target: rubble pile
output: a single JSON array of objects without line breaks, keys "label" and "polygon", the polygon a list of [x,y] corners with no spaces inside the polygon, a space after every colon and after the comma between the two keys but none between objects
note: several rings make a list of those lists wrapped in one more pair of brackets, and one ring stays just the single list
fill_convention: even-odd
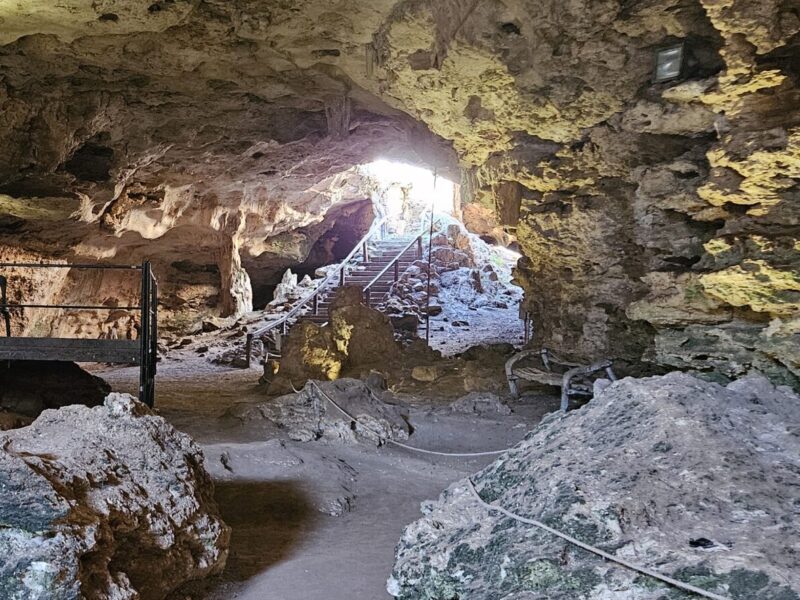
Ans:
[{"label": "rubble pile", "polygon": [[[410,429],[399,406],[382,401],[379,393],[372,389],[365,382],[355,379],[343,378],[335,381],[325,382],[308,382],[299,392],[285,395],[255,404],[243,404],[232,408],[230,415],[242,421],[265,419],[275,424],[285,431],[290,439],[303,442],[321,440],[349,443],[356,443],[359,438],[368,439],[379,445],[386,439],[408,440]],[[357,421],[347,416],[327,399],[326,395]]]},{"label": "rubble pile", "polygon": [[382,304],[382,310],[388,314],[400,332],[416,332],[416,327],[404,327],[407,321],[417,324],[425,318],[426,310],[432,317],[444,314],[454,327],[468,326],[468,312],[483,308],[507,308],[512,304],[519,301],[520,291],[510,284],[510,269],[498,253],[477,236],[468,232],[463,225],[451,218],[437,215],[438,232],[432,236],[430,252],[426,249],[423,257],[410,265],[400,276],[398,282],[392,286],[388,299]]}]

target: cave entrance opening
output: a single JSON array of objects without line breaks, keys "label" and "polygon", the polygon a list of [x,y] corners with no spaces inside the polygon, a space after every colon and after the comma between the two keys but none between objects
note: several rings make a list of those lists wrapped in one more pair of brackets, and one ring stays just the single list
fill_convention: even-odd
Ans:
[{"label": "cave entrance opening", "polygon": [[405,163],[380,159],[360,166],[359,170],[367,185],[377,217],[387,217],[387,233],[391,235],[408,235],[418,231],[432,209],[436,214],[446,214],[460,219],[459,185],[429,169]]}]

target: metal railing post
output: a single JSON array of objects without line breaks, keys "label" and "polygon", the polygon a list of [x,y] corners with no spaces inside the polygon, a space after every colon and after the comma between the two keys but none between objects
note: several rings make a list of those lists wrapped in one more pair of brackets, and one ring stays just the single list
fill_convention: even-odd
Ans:
[{"label": "metal railing post", "polygon": [[149,356],[149,342],[150,308],[149,310],[150,297],[149,282],[150,284],[149,269],[150,266],[148,261],[143,261],[142,266],[141,298],[140,335],[140,367],[139,400],[147,404],[147,392]]},{"label": "metal railing post", "polygon": [[366,306],[369,307],[371,306],[371,292],[368,288],[364,290],[364,294],[365,302]]},{"label": "metal railing post", "polygon": [[246,337],[245,354],[245,360],[248,369],[251,365],[251,361],[252,347],[253,337],[252,333],[248,332]]},{"label": "metal railing post", "polygon": [[420,259],[422,256],[422,237],[420,234],[417,239],[417,259]]},{"label": "metal railing post", "polygon": [[158,334],[158,325],[157,321],[158,315],[158,284],[150,269],[151,284],[151,306],[152,320],[150,336],[150,342],[151,354],[150,358],[151,362],[149,370],[149,406],[153,408],[155,399],[155,377],[157,372]]},{"label": "metal railing post", "polygon": [[313,315],[318,315],[319,301],[319,295],[318,293],[313,296],[312,303]]},{"label": "metal railing post", "polygon": [[394,282],[396,283],[399,279],[399,257],[395,260],[394,265]]},{"label": "metal railing post", "polygon": [[369,258],[368,247],[367,241],[364,241],[362,249],[363,252],[364,262],[367,263],[369,262]]},{"label": "metal railing post", "polygon": [[10,312],[7,306],[7,277],[0,275],[0,314],[3,318],[5,323],[5,329],[6,337],[11,337],[11,333]]}]

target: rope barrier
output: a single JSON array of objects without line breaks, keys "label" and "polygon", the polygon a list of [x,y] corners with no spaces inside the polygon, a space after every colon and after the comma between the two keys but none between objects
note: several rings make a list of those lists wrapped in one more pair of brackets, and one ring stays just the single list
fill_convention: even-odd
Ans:
[{"label": "rope barrier", "polygon": [[[384,437],[383,435],[366,425],[348,412],[337,403],[327,394],[322,389],[314,380],[308,380],[324,398],[340,412],[350,420],[360,425],[365,429],[379,438],[382,442],[387,443],[413,451],[425,454],[453,457],[469,457],[492,456],[502,454],[508,451],[509,449],[494,451],[466,453],[451,453],[428,450],[415,447]],[[299,392],[292,385],[292,389],[297,393]]]},{"label": "rope barrier", "polygon": [[695,594],[716,600],[732,600],[728,598],[661,574],[648,568],[636,565],[622,558],[615,556],[550,527],[539,521],[517,515],[501,507],[485,502],[475,488],[471,478],[467,478],[468,488],[481,505],[488,510],[498,512],[517,521],[537,527],[570,543],[610,561],[614,562],[629,569],[657,579],[670,585]]},{"label": "rope barrier", "polygon": [[[659,580],[667,584],[685,591],[714,600],[731,600],[731,599],[661,574],[646,567],[640,566],[585,543],[571,536],[546,525],[540,521],[523,517],[509,511],[502,507],[487,503],[479,494],[475,488],[471,478],[467,478],[467,487],[478,502],[489,511],[498,512],[516,521],[534,526],[598,556],[629,569]],[[344,409],[326,393],[322,389],[315,380],[308,380],[316,390],[341,413],[353,422],[357,423],[378,437],[382,441],[416,452],[440,456],[464,457],[490,456],[505,453],[511,449],[496,451],[469,453],[448,453],[421,449],[386,438],[360,421]],[[300,392],[291,385],[296,394]]]}]

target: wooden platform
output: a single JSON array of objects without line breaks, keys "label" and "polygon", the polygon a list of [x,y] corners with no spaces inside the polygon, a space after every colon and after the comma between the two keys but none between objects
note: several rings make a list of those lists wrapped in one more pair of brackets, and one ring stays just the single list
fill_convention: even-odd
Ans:
[{"label": "wooden platform", "polygon": [[0,360],[29,360],[116,363],[139,365],[141,361],[141,351],[140,342],[136,340],[86,339],[18,337],[0,337]]}]

